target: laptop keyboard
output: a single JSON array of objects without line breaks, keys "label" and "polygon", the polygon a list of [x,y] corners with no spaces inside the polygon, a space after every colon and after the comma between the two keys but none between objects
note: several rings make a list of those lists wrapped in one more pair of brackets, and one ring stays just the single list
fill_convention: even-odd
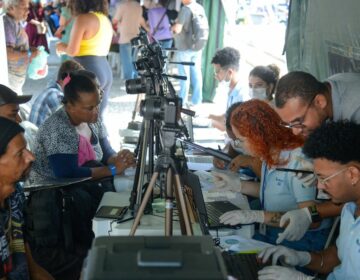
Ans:
[{"label": "laptop keyboard", "polygon": [[228,274],[240,280],[258,280],[258,271],[264,267],[264,264],[258,262],[257,257],[256,259],[256,254],[232,254],[225,251],[222,254],[227,270]]},{"label": "laptop keyboard", "polygon": [[221,225],[219,218],[224,212],[221,211],[212,204],[210,203],[205,203],[208,217],[208,221],[211,227],[212,226],[216,226]]},{"label": "laptop keyboard", "polygon": [[222,225],[219,220],[219,217],[223,214],[229,211],[236,210],[240,210],[236,206],[229,202],[225,201],[214,201],[210,202],[206,202],[205,204],[208,218],[209,225],[213,227]]}]

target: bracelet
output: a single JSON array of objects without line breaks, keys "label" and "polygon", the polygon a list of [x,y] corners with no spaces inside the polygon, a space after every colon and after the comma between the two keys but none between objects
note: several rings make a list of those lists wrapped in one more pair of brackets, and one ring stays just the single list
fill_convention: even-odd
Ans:
[{"label": "bracelet", "polygon": [[111,164],[110,165],[109,163],[108,168],[110,171],[113,177],[114,176],[117,174],[117,169],[115,165]]},{"label": "bracelet", "polygon": [[317,252],[320,254],[321,258],[320,264],[320,268],[323,268],[324,264],[324,257],[322,252]]}]

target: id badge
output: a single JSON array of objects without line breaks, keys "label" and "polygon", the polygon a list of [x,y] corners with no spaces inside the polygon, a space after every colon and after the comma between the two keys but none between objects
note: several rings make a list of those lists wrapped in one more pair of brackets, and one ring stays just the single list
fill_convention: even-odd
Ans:
[{"label": "id badge", "polygon": [[259,227],[259,233],[263,235],[266,235],[266,224],[260,224]]}]

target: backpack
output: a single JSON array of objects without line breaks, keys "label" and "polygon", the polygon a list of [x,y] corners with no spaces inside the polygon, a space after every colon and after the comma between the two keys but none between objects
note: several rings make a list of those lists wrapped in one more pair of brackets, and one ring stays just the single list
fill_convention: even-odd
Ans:
[{"label": "backpack", "polygon": [[207,18],[204,10],[203,7],[198,4],[199,5],[189,7],[190,11],[191,9],[192,17],[191,25],[192,31],[192,44],[191,49],[197,51],[198,51],[204,48],[207,42],[209,34],[209,26]]}]

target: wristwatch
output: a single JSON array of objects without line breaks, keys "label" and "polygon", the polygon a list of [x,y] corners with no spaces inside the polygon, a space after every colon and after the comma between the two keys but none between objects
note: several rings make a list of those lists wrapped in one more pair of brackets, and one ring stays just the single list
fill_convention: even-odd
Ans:
[{"label": "wristwatch", "polygon": [[308,207],[311,217],[313,223],[317,223],[321,221],[321,218],[317,210],[317,209],[316,205],[312,205]]},{"label": "wristwatch", "polygon": [[115,165],[111,164],[110,165],[109,163],[108,168],[110,171],[113,177],[114,176],[117,174],[117,170]]}]

